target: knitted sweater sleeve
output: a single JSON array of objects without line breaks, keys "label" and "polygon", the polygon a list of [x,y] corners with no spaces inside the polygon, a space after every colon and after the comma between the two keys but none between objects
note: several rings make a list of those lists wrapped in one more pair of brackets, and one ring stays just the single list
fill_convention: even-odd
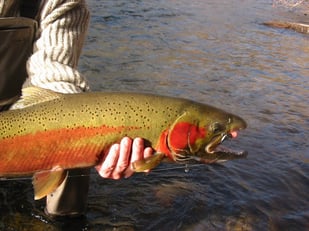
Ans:
[{"label": "knitted sweater sleeve", "polygon": [[83,75],[77,70],[77,66],[83,44],[89,21],[89,13],[84,0],[42,0],[40,8],[37,17],[39,24],[37,39],[34,44],[33,53],[27,63],[27,70],[30,80],[33,85],[65,93],[74,93],[83,91],[87,91],[89,87]]}]

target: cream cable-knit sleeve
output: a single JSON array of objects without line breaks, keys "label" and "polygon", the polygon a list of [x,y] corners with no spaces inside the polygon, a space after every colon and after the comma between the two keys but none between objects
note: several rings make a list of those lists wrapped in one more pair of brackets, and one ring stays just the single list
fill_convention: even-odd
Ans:
[{"label": "cream cable-knit sleeve", "polygon": [[74,93],[88,90],[89,88],[85,79],[77,70],[77,66],[83,44],[89,21],[89,13],[84,0],[43,0],[36,19],[39,21],[38,39],[35,41],[34,46],[33,54],[29,59],[27,63],[27,68],[28,74],[33,85],[65,93]]}]

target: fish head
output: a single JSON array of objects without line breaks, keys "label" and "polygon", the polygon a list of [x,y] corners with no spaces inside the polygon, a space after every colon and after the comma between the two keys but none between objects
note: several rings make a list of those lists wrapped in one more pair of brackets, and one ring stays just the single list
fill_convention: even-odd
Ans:
[{"label": "fish head", "polygon": [[[168,134],[167,143],[173,160],[178,161],[184,161],[188,159],[193,159],[197,156],[201,157],[220,152],[221,156],[227,156],[222,154],[224,151],[218,148],[221,143],[230,138],[236,138],[239,131],[246,128],[247,126],[246,122],[240,117],[210,106],[203,105],[191,110],[188,110],[181,116],[177,120],[170,129]],[[232,151],[225,148],[225,149],[231,156]],[[204,160],[198,159],[203,162]]]},{"label": "fish head", "polygon": [[210,123],[204,126],[208,126],[208,131],[207,138],[202,141],[201,148],[204,148],[206,153],[211,154],[209,153],[214,153],[219,145],[224,141],[229,138],[235,138],[238,136],[238,132],[241,130],[245,129],[247,126],[246,122],[240,117],[232,114],[227,113],[229,114],[224,114],[220,116],[218,115],[214,117]]}]

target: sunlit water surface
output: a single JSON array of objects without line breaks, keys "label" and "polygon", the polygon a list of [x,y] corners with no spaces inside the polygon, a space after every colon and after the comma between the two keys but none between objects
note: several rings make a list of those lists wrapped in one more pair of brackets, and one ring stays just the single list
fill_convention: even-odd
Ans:
[{"label": "sunlit water surface", "polygon": [[88,4],[92,14],[91,25],[79,69],[88,77],[93,90],[108,91],[129,91],[148,92],[186,98],[213,105],[237,114],[245,118],[249,126],[237,139],[229,143],[231,147],[248,150],[249,154],[246,159],[231,161],[222,165],[194,166],[162,165],[147,176],[136,174],[132,178],[116,181],[102,179],[92,172],[88,211],[84,219],[53,221],[44,216],[43,210],[44,202],[34,202],[30,180],[0,182],[0,230],[170,230],[309,230],[309,66],[309,37],[289,30],[270,28],[262,25],[264,21],[299,17],[286,9],[273,9],[271,1],[238,0],[208,1],[197,0],[113,1],[90,0]]}]

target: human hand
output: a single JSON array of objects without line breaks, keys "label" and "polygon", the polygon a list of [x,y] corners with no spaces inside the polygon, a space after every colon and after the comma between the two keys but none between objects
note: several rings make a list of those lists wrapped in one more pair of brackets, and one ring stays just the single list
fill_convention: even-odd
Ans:
[{"label": "human hand", "polygon": [[138,160],[142,160],[152,155],[154,150],[150,147],[144,147],[144,140],[141,138],[136,138],[133,140],[128,137],[124,137],[119,144],[113,144],[103,158],[101,163],[95,167],[101,177],[105,178],[118,179],[122,177],[129,178],[134,172],[132,168],[132,163]]}]

